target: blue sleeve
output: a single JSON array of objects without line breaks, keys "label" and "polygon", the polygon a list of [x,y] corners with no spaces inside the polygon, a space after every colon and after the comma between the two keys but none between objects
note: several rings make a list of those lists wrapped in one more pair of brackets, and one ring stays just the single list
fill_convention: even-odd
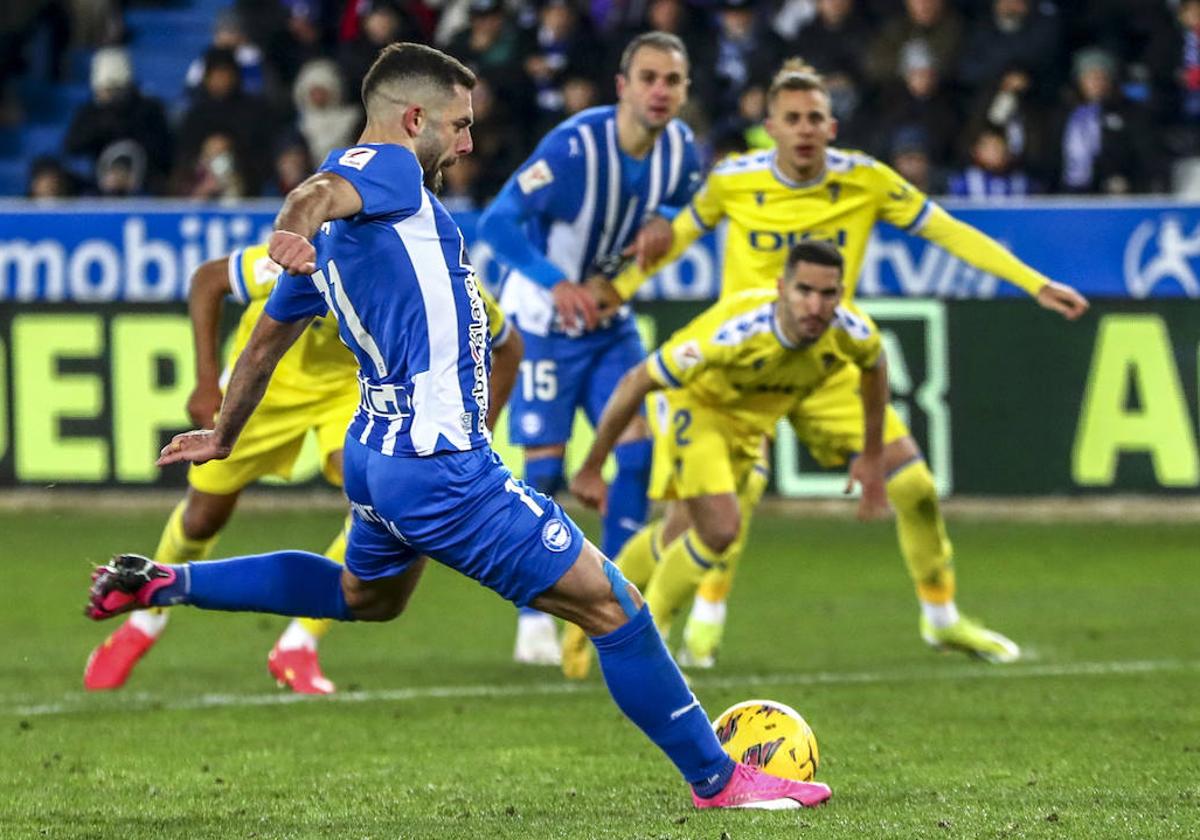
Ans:
[{"label": "blue sleeve", "polygon": [[292,275],[285,272],[280,275],[265,304],[264,312],[275,320],[283,322],[294,322],[325,314],[328,310],[325,300],[309,277]]},{"label": "blue sleeve", "polygon": [[549,289],[566,277],[565,272],[550,261],[530,242],[525,222],[536,217],[551,220],[572,220],[578,212],[583,192],[582,151],[573,131],[555,131],[548,136],[529,159],[510,177],[497,197],[480,217],[478,233],[503,263]]},{"label": "blue sleeve", "polygon": [[393,144],[374,144],[333,150],[317,170],[336,174],[347,180],[358,192],[363,202],[363,209],[360,215],[370,217],[392,215],[406,216],[416,212],[421,206],[423,194],[423,173],[415,156],[409,149]]}]

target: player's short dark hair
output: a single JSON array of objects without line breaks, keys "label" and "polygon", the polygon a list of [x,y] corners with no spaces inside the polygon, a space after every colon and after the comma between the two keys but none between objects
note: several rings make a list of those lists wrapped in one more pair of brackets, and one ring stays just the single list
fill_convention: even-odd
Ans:
[{"label": "player's short dark hair", "polygon": [[690,68],[690,59],[684,42],[676,35],[661,31],[650,31],[636,36],[626,45],[620,57],[619,68],[620,75],[627,76],[635,54],[642,48],[651,48],[666,52],[680,52],[686,63]]},{"label": "player's short dark hair", "polygon": [[837,268],[840,276],[844,270],[844,259],[839,249],[829,241],[810,239],[798,242],[790,249],[785,265],[784,277],[789,277],[799,263],[808,263]]},{"label": "player's short dark hair", "polygon": [[781,91],[815,91],[823,93],[828,97],[828,89],[824,78],[810,65],[798,57],[786,60],[773,78],[767,92],[768,102],[773,101]]},{"label": "player's short dark hair", "polygon": [[417,43],[402,42],[391,44],[383,49],[364,77],[361,91],[363,106],[368,106],[369,101],[381,85],[398,81],[429,81],[449,94],[456,84],[471,90],[476,84],[476,75],[458,60],[436,49]]}]

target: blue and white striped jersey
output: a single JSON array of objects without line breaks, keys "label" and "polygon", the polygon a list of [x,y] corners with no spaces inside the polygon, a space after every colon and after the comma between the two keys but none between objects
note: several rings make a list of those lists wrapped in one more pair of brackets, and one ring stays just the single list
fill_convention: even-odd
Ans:
[{"label": "blue and white striped jersey", "polygon": [[490,340],[486,313],[459,229],[443,206],[423,185],[423,173],[412,151],[398,145],[370,144],[332,152],[320,169],[342,175],[360,193],[364,209],[353,217],[326,223],[314,238],[317,270],[311,277],[281,275],[264,310],[278,321],[295,321],[330,310],[337,318],[340,337],[358,359],[361,400],[348,432],[365,445],[386,455],[419,456],[475,449],[491,441],[485,425],[489,398]]},{"label": "blue and white striped jersey", "polygon": [[508,270],[500,303],[526,331],[541,335],[553,328],[553,308],[548,290],[563,279],[578,282],[590,275],[604,259],[618,255],[633,239],[644,221],[661,208],[684,207],[700,182],[700,167],[692,131],[678,118],[669,123],[648,155],[639,161],[625,154],[618,146],[615,105],[588,109],[565,121],[547,134],[527,161],[512,175],[480,221],[480,235]]}]

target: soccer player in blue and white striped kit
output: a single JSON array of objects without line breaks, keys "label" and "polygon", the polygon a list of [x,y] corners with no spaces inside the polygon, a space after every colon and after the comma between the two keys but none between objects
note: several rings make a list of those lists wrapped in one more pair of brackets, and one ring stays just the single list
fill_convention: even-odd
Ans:
[{"label": "soccer player in blue and white striped kit", "polygon": [[734,761],[723,752],[702,708],[671,659],[636,588],[589,542],[555,502],[515,479],[491,449],[486,425],[490,348],[486,317],[460,231],[434,194],[441,170],[471,151],[473,73],[449,56],[417,44],[395,44],[384,49],[362,84],[368,122],[358,146],[333,151],[317,173],[288,196],[270,241],[271,255],[285,269],[230,379],[216,429],[178,435],[165,447],[158,464],[226,458],[266,387],[277,360],[317,313],[334,312],[341,337],[358,359],[361,404],[347,432],[344,451],[345,488],[353,516],[344,567],[314,552],[288,551],[171,566],[134,555],[120,555],[94,573],[88,615],[96,620],[146,607],[189,604],[200,608],[352,620],[387,620],[403,610],[427,555],[473,578],[518,606],[532,605],[581,626],[594,641],[605,680],[617,705],[669,757],[690,785],[696,807],[792,808],[818,804],[829,797],[828,786],[776,778]]},{"label": "soccer player in blue and white striped kit", "polygon": [[[634,253],[646,265],[670,245],[669,224],[661,213],[685,206],[700,179],[699,162],[690,128],[676,118],[688,95],[688,58],[683,41],[668,33],[650,32],[633,38],[623,52],[616,81],[618,104],[583,111],[554,128],[510,179],[480,219],[479,234],[506,269],[500,305],[520,330],[526,348],[519,382],[510,404],[510,439],[525,448],[524,481],[548,496],[563,488],[563,460],[576,412],[581,407],[594,427],[622,376],[641,362],[646,355],[627,307],[597,329],[597,308],[582,284],[602,266]],[[625,431],[614,452],[617,471],[603,516],[601,547],[607,556],[616,557],[623,544],[645,524],[652,444],[644,418],[638,416]],[[535,664],[558,664],[559,650],[553,619],[529,609],[520,611],[514,659]]]}]

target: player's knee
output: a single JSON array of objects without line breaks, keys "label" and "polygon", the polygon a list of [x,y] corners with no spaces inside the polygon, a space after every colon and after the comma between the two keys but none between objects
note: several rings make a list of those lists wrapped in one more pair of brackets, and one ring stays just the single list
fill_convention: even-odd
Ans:
[{"label": "player's knee", "polygon": [[181,520],[182,529],[185,536],[190,540],[206,540],[216,536],[228,521],[231,511],[210,505],[199,505],[190,503],[185,507]]},{"label": "player's knee", "polygon": [[577,605],[578,615],[570,620],[579,625],[589,636],[603,635],[617,630],[638,614],[644,604],[641,594],[625,577],[615,564],[606,559],[602,566],[608,586],[596,589],[593,597],[588,599],[586,603]]},{"label": "player's knee", "polygon": [[898,512],[918,514],[928,517],[936,517],[938,507],[936,482],[924,459],[918,459],[900,467],[888,477],[887,490],[890,502]]},{"label": "player's knee", "polygon": [[366,591],[344,591],[344,595],[347,606],[356,621],[367,622],[386,622],[394,619],[404,612],[406,604],[406,599],[382,595],[381,593]]},{"label": "player's knee", "polygon": [[727,516],[711,518],[704,522],[697,522],[693,525],[700,539],[713,554],[723,554],[736,543],[740,532],[741,520],[740,513]]}]

